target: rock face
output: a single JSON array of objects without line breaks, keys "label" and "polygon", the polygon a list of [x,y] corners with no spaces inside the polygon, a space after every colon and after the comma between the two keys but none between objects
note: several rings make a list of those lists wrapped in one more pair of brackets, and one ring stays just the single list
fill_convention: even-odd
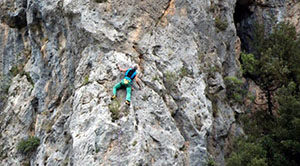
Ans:
[{"label": "rock face", "polygon": [[[87,165],[189,165],[194,166],[205,165],[211,158],[222,166],[230,143],[233,137],[242,133],[242,129],[235,123],[235,114],[241,111],[240,106],[230,104],[225,95],[226,88],[223,82],[223,76],[239,74],[239,66],[237,60],[240,50],[240,40],[236,33],[233,14],[236,4],[235,0],[218,1],[214,0],[62,0],[46,0],[42,1],[30,0],[0,1],[1,7],[0,41],[1,71],[0,153],[1,165]],[[125,108],[125,90],[118,90],[118,100],[111,102],[112,88],[124,75],[117,69],[117,64],[125,68],[138,63],[142,88],[138,90],[137,85],[132,94],[132,102],[129,108]],[[17,152],[16,145],[21,139],[32,135],[40,138],[40,145],[34,153],[24,156]]]},{"label": "rock face", "polygon": [[300,3],[295,4],[291,2],[289,2],[287,8],[288,6],[287,18],[286,16],[285,20],[288,21],[295,26],[297,33],[300,33]]},{"label": "rock face", "polygon": [[[292,0],[291,1],[287,0],[237,0],[236,11],[234,15],[237,33],[240,38],[243,45],[242,48],[243,49],[251,52],[250,41],[254,38],[253,33],[255,28],[255,24],[259,24],[264,25],[266,32],[271,32],[272,26],[287,19],[289,14],[293,17],[298,15],[294,11],[300,8],[295,5],[296,1]],[[290,9],[293,7],[295,9]],[[298,21],[293,22],[299,22],[299,18]],[[296,18],[293,19],[296,20]]]}]

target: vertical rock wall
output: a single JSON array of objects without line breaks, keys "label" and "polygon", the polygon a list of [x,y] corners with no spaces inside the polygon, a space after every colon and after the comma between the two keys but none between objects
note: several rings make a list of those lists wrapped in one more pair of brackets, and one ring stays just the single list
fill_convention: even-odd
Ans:
[{"label": "vertical rock wall", "polygon": [[[211,157],[223,166],[227,147],[232,137],[242,132],[235,123],[235,114],[240,111],[239,106],[230,104],[225,95],[224,76],[238,74],[237,56],[239,52],[240,43],[236,33],[233,15],[236,0],[219,1],[215,0],[102,0],[47,0],[43,1],[29,0],[4,1],[1,2],[0,48],[1,62],[1,79],[10,85],[7,91],[3,90],[3,97],[0,118],[1,122],[0,149],[1,165],[19,165],[24,164],[37,165],[205,165]],[[113,87],[123,76],[117,68],[117,63],[122,67],[129,67],[134,64],[138,64],[142,87],[141,91],[136,87],[132,94],[132,102],[129,108],[125,110],[125,91],[118,90],[118,99],[114,103],[110,99]],[[16,145],[22,139],[32,135],[40,137],[40,145],[36,152],[24,156],[17,152]],[[115,120],[113,111],[121,112]],[[112,107],[112,104],[120,104],[120,107]]]}]

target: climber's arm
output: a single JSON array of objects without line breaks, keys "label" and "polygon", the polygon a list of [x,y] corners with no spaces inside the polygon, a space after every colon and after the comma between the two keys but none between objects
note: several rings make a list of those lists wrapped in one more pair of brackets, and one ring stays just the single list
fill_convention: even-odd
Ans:
[{"label": "climber's arm", "polygon": [[118,64],[118,68],[121,72],[125,72],[129,69],[127,68],[121,68]]},{"label": "climber's arm", "polygon": [[141,90],[141,86],[142,88],[141,84],[140,79],[139,80],[138,75],[136,75],[135,80]]}]

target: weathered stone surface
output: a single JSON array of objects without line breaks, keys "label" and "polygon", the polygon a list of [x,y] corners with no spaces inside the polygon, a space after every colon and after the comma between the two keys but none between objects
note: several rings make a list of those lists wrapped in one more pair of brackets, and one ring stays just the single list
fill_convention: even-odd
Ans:
[{"label": "weathered stone surface", "polygon": [[25,157],[23,157],[17,153],[16,146],[18,142],[29,134],[29,133],[34,134],[35,132],[34,128],[35,124],[36,108],[34,103],[35,99],[32,93],[33,86],[27,81],[26,76],[17,75],[17,76],[13,78],[11,85],[9,89],[8,94],[9,98],[7,99],[7,103],[4,110],[1,113],[1,146],[1,165],[18,165],[21,161],[25,159]]},{"label": "weathered stone surface", "polygon": [[26,27],[27,23],[26,19],[26,15],[25,8],[19,8],[18,10],[13,13],[7,14],[9,15],[2,16],[2,21],[10,27],[13,28],[21,28]]},{"label": "weathered stone surface", "polygon": [[[239,72],[238,55],[240,51],[240,43],[236,33],[233,16],[236,0],[219,1],[204,0],[149,0],[145,1],[127,0],[110,0],[101,2],[94,0],[14,1],[5,1],[0,2],[4,7],[0,14],[7,14],[26,9],[26,26],[12,29],[10,23],[4,20],[0,26],[1,79],[6,77],[10,86],[3,109],[0,113],[1,123],[0,148],[1,160],[0,165],[17,165],[29,163],[33,165],[174,165],[205,165],[210,155],[218,163],[224,166],[224,157],[234,136],[241,135],[242,131],[235,122],[235,114],[242,111],[238,105],[229,105],[225,95],[226,88],[223,81],[224,76],[235,75]],[[132,102],[129,108],[125,109],[125,90],[119,90],[117,102],[121,105],[113,111],[111,98],[113,86],[123,77],[116,65],[126,68],[138,63],[142,89],[138,89],[137,84],[132,94]],[[34,135],[40,138],[40,145],[36,151],[27,158],[16,152],[16,145],[21,139],[30,135]],[[227,25],[223,30],[217,27],[217,19]],[[271,9],[280,12],[284,11],[280,5]],[[112,111],[121,112],[115,120]],[[16,68],[19,73],[15,77],[12,73]],[[270,6],[269,2],[260,2],[261,5]],[[268,18],[272,16],[267,13],[263,14]]]},{"label": "weathered stone surface", "polygon": [[300,3],[298,2],[295,6],[294,3],[289,3],[288,6],[289,11],[288,9],[286,20],[290,22],[290,23],[296,27],[296,30],[298,34],[300,31]]},{"label": "weathered stone surface", "polygon": [[[284,0],[237,0],[237,7],[235,11],[235,22],[237,30],[237,33],[240,38],[243,45],[243,49],[251,52],[250,42],[253,38],[253,33],[255,28],[255,24],[259,24],[264,25],[265,29],[267,33],[271,32],[273,25],[274,25],[285,20],[286,17],[289,10],[288,7],[289,2]],[[291,4],[295,4],[294,2]]]}]

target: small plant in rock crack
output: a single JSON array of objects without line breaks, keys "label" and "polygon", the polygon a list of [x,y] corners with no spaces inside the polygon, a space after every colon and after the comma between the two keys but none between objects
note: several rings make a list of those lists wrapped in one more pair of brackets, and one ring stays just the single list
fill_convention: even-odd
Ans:
[{"label": "small plant in rock crack", "polygon": [[22,71],[21,70],[20,75],[23,76],[25,75],[29,83],[31,83],[32,86],[34,86],[34,81],[33,83],[32,77],[31,77],[29,72]]},{"label": "small plant in rock crack", "polygon": [[30,154],[30,153],[35,151],[40,144],[40,139],[36,137],[32,136],[28,137],[27,139],[23,139],[17,144],[17,148],[18,152],[22,153],[22,154],[26,155]]},{"label": "small plant in rock crack", "polygon": [[176,91],[176,86],[175,84],[178,79],[177,74],[176,76],[175,72],[173,72],[167,71],[164,75],[164,83],[166,88],[170,91]]},{"label": "small plant in rock crack", "polygon": [[16,65],[14,66],[10,69],[10,72],[12,75],[14,77],[21,72],[22,68],[21,66]]},{"label": "small plant in rock crack", "polygon": [[83,85],[87,85],[89,81],[89,75],[87,75],[84,77],[83,84]]},{"label": "small plant in rock crack", "polygon": [[100,148],[98,147],[96,147],[95,152],[98,153],[100,152]]},{"label": "small plant in rock crack", "polygon": [[149,97],[150,96],[148,96],[144,94],[142,97],[143,102],[144,101],[147,101]]},{"label": "small plant in rock crack", "polygon": [[136,146],[137,142],[136,139],[132,144],[132,146]]},{"label": "small plant in rock crack", "polygon": [[228,25],[227,21],[223,21],[219,16],[215,18],[215,25],[218,29],[220,31],[225,31],[227,29]]},{"label": "small plant in rock crack", "polygon": [[182,78],[183,77],[192,75],[192,73],[187,67],[183,66],[180,70],[179,76]]},{"label": "small plant in rock crack", "polygon": [[156,74],[153,78],[152,76],[152,81],[158,81],[159,79],[159,75]]},{"label": "small plant in rock crack", "polygon": [[121,112],[120,107],[121,105],[119,100],[115,100],[108,106],[110,113],[111,111],[112,122],[116,121],[116,120],[120,119],[120,110]]}]

